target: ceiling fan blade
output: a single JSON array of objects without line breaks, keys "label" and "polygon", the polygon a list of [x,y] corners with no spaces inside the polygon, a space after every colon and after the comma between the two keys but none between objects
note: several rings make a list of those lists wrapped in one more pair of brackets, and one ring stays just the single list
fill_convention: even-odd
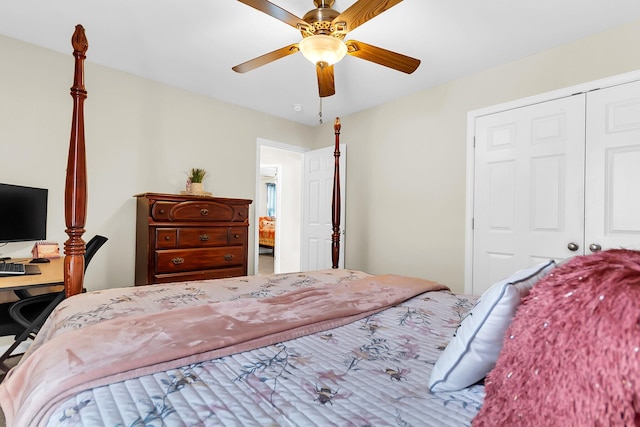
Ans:
[{"label": "ceiling fan blade", "polygon": [[248,61],[233,67],[231,69],[239,73],[244,73],[274,61],[295,53],[299,51],[297,43],[276,50],[260,56]]},{"label": "ceiling fan blade", "polygon": [[403,0],[359,0],[333,20],[333,27],[342,28],[345,26],[337,24],[343,23],[346,24],[345,32],[349,32],[371,19],[389,9]]},{"label": "ceiling fan blade", "polygon": [[350,40],[345,43],[348,47],[347,54],[366,60],[409,74],[413,73],[418,67],[421,61],[417,59],[378,47],[354,40]]},{"label": "ceiling fan blade", "polygon": [[297,29],[301,26],[308,27],[307,23],[296,16],[276,5],[266,0],[238,0],[238,1],[265,13]]},{"label": "ceiling fan blade", "polygon": [[333,65],[328,65],[325,63],[318,63],[316,64],[317,80],[318,78],[319,96],[322,97],[326,97],[331,96],[335,94],[334,75],[334,69]]}]

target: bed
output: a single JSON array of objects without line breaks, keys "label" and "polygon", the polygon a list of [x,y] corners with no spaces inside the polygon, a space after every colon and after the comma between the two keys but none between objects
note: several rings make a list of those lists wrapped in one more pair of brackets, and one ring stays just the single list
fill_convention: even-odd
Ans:
[{"label": "bed", "polygon": [[259,229],[259,245],[262,247],[273,249],[275,248],[275,217],[267,216],[260,216],[258,225]]},{"label": "bed", "polygon": [[[338,268],[305,273],[250,277],[121,289],[89,293],[65,300],[40,333],[21,366],[28,374],[34,388],[24,387],[14,371],[3,385],[11,388],[11,395],[21,397],[15,409],[15,425],[138,425],[387,425],[401,422],[416,425],[467,425],[480,407],[483,394],[482,386],[471,387],[461,392],[430,394],[428,385],[430,369],[461,319],[475,301],[443,290],[420,295],[401,304],[336,328],[323,329],[291,339],[277,338],[270,344],[220,357],[187,357],[172,367],[144,374],[145,366],[130,370],[124,379],[119,372],[104,372],[103,363],[114,368],[138,354],[153,349],[146,359],[169,352],[158,341],[157,333],[149,330],[149,314],[181,315],[199,305],[229,305],[237,317],[239,308],[251,303],[308,292],[327,287],[332,291],[346,282],[360,283],[370,275]],[[120,338],[126,346],[113,344],[101,345],[106,339],[100,324],[110,330],[127,331]],[[130,325],[141,322],[148,325],[138,337]],[[97,357],[92,363],[79,349],[86,348]],[[123,346],[129,350],[116,356],[106,355]],[[97,337],[96,342],[81,344],[82,337]],[[88,379],[90,364],[96,372],[95,378]],[[211,324],[203,333],[213,334],[216,327]],[[3,407],[8,414],[10,410],[3,396]],[[430,339],[415,339],[416,334]],[[53,356],[52,351],[60,353],[60,358]],[[191,323],[196,318],[188,314]]]},{"label": "bed", "polygon": [[[571,396],[565,394],[566,378],[581,368],[570,356],[578,346],[548,339],[543,347],[531,342],[540,331],[559,331],[564,323],[526,317],[545,312],[535,304],[553,308],[548,316],[564,316],[576,307],[571,333],[588,323],[594,332],[613,322],[616,327],[607,329],[608,343],[615,347],[617,335],[628,340],[616,357],[619,365],[590,370],[582,375],[625,366],[625,386],[607,406],[611,418],[581,406],[587,425],[639,425],[640,344],[636,330],[640,322],[640,255],[631,251],[603,253],[597,258],[557,266],[553,259],[517,272],[495,284],[481,297],[452,293],[447,286],[429,280],[395,275],[371,275],[366,272],[337,268],[339,249],[339,179],[334,179],[332,268],[318,271],[141,286],[82,293],[86,188],[85,145],[82,107],[86,94],[83,81],[83,63],[88,45],[81,25],[74,34],[75,75],[71,92],[74,102],[65,202],[68,240],[65,244],[65,299],[53,312],[16,368],[12,369],[0,386],[0,401],[9,426],[186,425],[265,426],[341,426],[386,425],[411,426],[526,425],[554,425],[554,412],[560,408],[572,426]],[[541,388],[547,403],[522,398],[532,389],[517,377],[532,381],[532,376],[549,379]],[[572,296],[592,287],[596,296],[585,301]],[[568,362],[553,369],[549,358],[557,353]],[[336,120],[336,178],[338,169],[340,123]],[[610,291],[597,286],[615,270]],[[576,388],[585,402],[597,401],[588,390]],[[569,304],[558,312],[550,302],[560,299]],[[619,313],[609,323],[600,311]],[[596,311],[598,322],[583,320]],[[616,309],[624,299],[625,317]],[[536,358],[545,364],[532,372]],[[593,304],[587,310],[576,302]],[[544,354],[533,354],[537,348],[544,348]]]}]

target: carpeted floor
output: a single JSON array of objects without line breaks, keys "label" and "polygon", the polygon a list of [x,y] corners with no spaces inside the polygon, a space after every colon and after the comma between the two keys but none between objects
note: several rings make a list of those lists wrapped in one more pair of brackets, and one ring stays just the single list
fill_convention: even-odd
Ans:
[{"label": "carpeted floor", "polygon": [[274,258],[272,254],[260,254],[258,264],[258,274],[274,274]]}]

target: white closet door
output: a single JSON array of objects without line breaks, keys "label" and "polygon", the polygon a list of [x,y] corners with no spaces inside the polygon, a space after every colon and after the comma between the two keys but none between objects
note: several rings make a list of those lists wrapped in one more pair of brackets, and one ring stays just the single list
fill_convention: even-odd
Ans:
[{"label": "white closet door", "polygon": [[[306,152],[304,162],[304,178],[302,239],[301,250],[301,271],[328,269],[332,267],[332,212],[333,178],[335,164],[334,145],[320,149]],[[345,222],[346,158],[346,144],[340,144],[340,160],[341,214],[340,220],[341,230],[344,230]],[[344,269],[345,236],[342,232],[340,239],[339,267]]]},{"label": "white closet door", "polygon": [[585,95],[581,94],[477,118],[475,126],[474,230],[473,253],[473,294],[480,294],[492,284],[517,270],[551,259],[561,260],[576,253],[568,248],[569,243],[575,243],[578,251],[582,251],[584,230],[584,151],[585,131],[584,127]]},{"label": "white closet door", "polygon": [[590,92],[588,96],[587,113],[585,235],[586,253],[594,250],[623,247],[627,248],[640,249],[640,81]]}]

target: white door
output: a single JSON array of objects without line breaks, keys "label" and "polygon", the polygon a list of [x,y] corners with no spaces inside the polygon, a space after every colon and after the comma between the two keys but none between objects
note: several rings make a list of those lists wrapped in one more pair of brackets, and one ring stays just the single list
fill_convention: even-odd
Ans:
[{"label": "white door", "polygon": [[[334,146],[307,152],[304,161],[302,239],[301,248],[301,271],[307,271],[332,268],[332,205],[334,162]],[[343,231],[345,222],[346,144],[340,144],[340,177],[341,199],[341,213],[340,224]],[[340,268],[344,267],[345,234],[341,232],[339,264]]]},{"label": "white door", "polygon": [[587,109],[586,174],[585,237],[586,253],[603,249],[623,247],[633,249],[640,249],[640,81],[590,92],[588,96]]},{"label": "white door", "polygon": [[583,247],[584,225],[584,151],[585,131],[584,126],[585,94],[572,96],[476,118],[475,127],[475,150],[473,259],[472,292],[479,295],[492,284],[517,270],[551,259],[559,260],[575,254],[571,249],[580,251]]}]

